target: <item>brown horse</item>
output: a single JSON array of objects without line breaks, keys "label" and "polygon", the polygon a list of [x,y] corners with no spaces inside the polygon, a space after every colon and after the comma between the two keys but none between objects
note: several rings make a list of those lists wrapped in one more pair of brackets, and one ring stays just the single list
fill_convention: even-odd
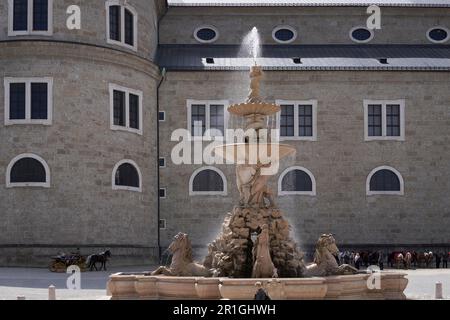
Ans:
[{"label": "brown horse", "polygon": [[404,257],[403,253],[396,253],[394,256],[394,264],[398,270],[403,267],[404,267],[405,261],[404,262]]},{"label": "brown horse", "polygon": [[417,257],[417,262],[419,267],[424,266],[428,269],[430,265],[433,260],[433,254],[430,250],[430,252],[423,252],[418,254]]}]

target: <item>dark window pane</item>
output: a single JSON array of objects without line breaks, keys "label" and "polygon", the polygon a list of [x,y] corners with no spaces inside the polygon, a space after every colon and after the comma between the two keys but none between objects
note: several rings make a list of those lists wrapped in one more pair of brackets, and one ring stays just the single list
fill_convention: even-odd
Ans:
[{"label": "dark window pane", "polygon": [[115,177],[115,183],[117,186],[121,186],[134,187],[139,188],[140,185],[139,180],[139,175],[137,169],[132,165],[128,163],[124,163],[117,169]]},{"label": "dark window pane", "polygon": [[47,31],[48,29],[48,0],[33,0],[33,30],[38,31]]},{"label": "dark window pane", "polygon": [[382,106],[380,105],[369,105],[368,108],[368,135],[371,136],[382,136]]},{"label": "dark window pane", "polygon": [[10,120],[21,120],[25,119],[26,114],[25,113],[25,109],[26,83],[10,83],[10,104],[9,108],[10,112]]},{"label": "dark window pane", "polygon": [[371,33],[369,30],[361,28],[357,28],[359,29],[355,29],[352,33],[352,38],[358,41],[365,41],[371,38]]},{"label": "dark window pane", "polygon": [[294,135],[294,106],[292,105],[282,105],[281,107],[280,124],[280,136],[285,137],[295,136]]},{"label": "dark window pane", "polygon": [[387,136],[400,136],[400,106],[398,105],[387,105],[386,108],[387,133]]},{"label": "dark window pane", "polygon": [[443,41],[447,39],[448,37],[448,33],[446,30],[439,28],[435,28],[429,32],[429,36],[432,40],[437,41]]},{"label": "dark window pane", "polygon": [[299,136],[302,137],[311,137],[312,135],[313,130],[312,125],[312,106],[310,105],[300,105],[299,108]]},{"label": "dark window pane", "polygon": [[158,160],[159,164],[160,167],[165,167],[165,158],[159,158],[159,162]]},{"label": "dark window pane", "polygon": [[13,30],[16,31],[27,31],[28,27],[28,0],[14,0],[13,13]]},{"label": "dark window pane", "polygon": [[295,35],[293,31],[288,29],[281,29],[275,32],[275,38],[279,40],[280,41],[285,42],[289,41],[293,39]]},{"label": "dark window pane", "polygon": [[12,183],[46,183],[46,174],[44,166],[37,160],[32,158],[24,158],[17,161],[13,166],[11,170],[10,181]]},{"label": "dark window pane", "polygon": [[285,175],[282,181],[282,191],[300,191],[309,192],[313,191],[312,181],[309,175],[305,172],[301,170],[292,170]]},{"label": "dark window pane", "polygon": [[132,13],[129,10],[125,9],[125,43],[129,45],[134,46],[134,17]]},{"label": "dark window pane", "polygon": [[400,181],[396,174],[393,172],[389,170],[383,169],[385,170],[380,170],[375,173],[372,177],[370,181],[370,190],[373,191],[400,191]]},{"label": "dark window pane", "polygon": [[139,120],[140,122],[139,115],[139,96],[130,93],[129,98],[129,115],[130,127],[135,129],[139,129]]},{"label": "dark window pane", "polygon": [[215,129],[220,131],[222,136],[224,135],[224,106],[222,105],[211,105],[210,108],[210,129]]},{"label": "dark window pane", "polygon": [[159,112],[159,121],[165,121],[165,112]]},{"label": "dark window pane", "polygon": [[205,41],[209,41],[213,40],[216,36],[217,35],[215,31],[213,29],[207,28],[203,28],[199,30],[198,30],[196,34],[199,39]]},{"label": "dark window pane", "polygon": [[110,6],[109,10],[110,20],[110,35],[109,35],[111,40],[121,41],[121,7],[119,6]]},{"label": "dark window pane", "polygon": [[204,105],[192,105],[191,108],[191,132],[193,136],[203,136],[206,130],[206,106]]},{"label": "dark window pane", "polygon": [[48,119],[48,83],[31,83],[31,119]]},{"label": "dark window pane", "polygon": [[113,102],[114,116],[114,125],[123,126],[125,126],[125,93],[120,91],[114,90]]},{"label": "dark window pane", "polygon": [[161,188],[160,190],[159,188],[159,197],[161,198],[165,198],[166,196],[166,189]]},{"label": "dark window pane", "polygon": [[224,191],[224,186],[222,177],[216,172],[212,170],[203,170],[197,174],[194,178],[193,185],[193,191],[203,192],[208,191],[218,191],[216,192]]}]

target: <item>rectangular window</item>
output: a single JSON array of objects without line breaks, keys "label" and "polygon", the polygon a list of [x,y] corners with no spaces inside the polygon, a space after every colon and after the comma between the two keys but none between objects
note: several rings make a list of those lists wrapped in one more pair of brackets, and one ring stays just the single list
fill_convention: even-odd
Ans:
[{"label": "rectangular window", "polygon": [[26,116],[26,110],[25,112],[26,106],[26,83],[10,83],[9,109],[10,115],[9,120],[25,120]]},{"label": "rectangular window", "polygon": [[31,83],[31,119],[48,119],[48,113],[47,109],[48,103],[48,83]]},{"label": "rectangular window", "polygon": [[122,46],[137,51],[137,21],[138,17],[136,11],[128,4],[123,4],[116,0],[106,1],[107,31],[107,43]]},{"label": "rectangular window", "polygon": [[214,129],[217,130],[217,133],[212,133],[213,136],[224,136],[225,119],[224,118],[224,106],[222,105],[210,105],[210,129]]},{"label": "rectangular window", "polygon": [[125,43],[131,46],[134,46],[134,17],[132,13],[129,10],[125,9]]},{"label": "rectangular window", "polygon": [[120,33],[121,29],[121,17],[120,13],[121,11],[121,7],[116,5],[114,6],[110,6],[109,11],[109,15],[110,19],[109,23],[110,31],[109,35],[110,39],[117,41],[121,41],[121,37]]},{"label": "rectangular window", "polygon": [[8,10],[8,36],[29,35],[52,35],[53,31],[53,0],[8,0],[9,9]]},{"label": "rectangular window", "polygon": [[5,96],[5,125],[26,124],[32,124],[51,125],[52,119],[52,96],[53,78],[4,78]]},{"label": "rectangular window", "polygon": [[294,119],[294,105],[281,105],[280,126],[280,136],[285,137],[293,137],[294,135],[294,126],[295,128]]},{"label": "rectangular window", "polygon": [[48,30],[48,0],[34,0],[33,3],[33,30],[36,31],[44,31]]},{"label": "rectangular window", "polygon": [[125,111],[126,106],[125,99],[125,92],[117,91],[119,90],[114,90],[114,125],[119,126],[125,126],[126,118],[125,120],[125,115],[126,109]]},{"label": "rectangular window", "polygon": [[27,31],[28,29],[28,0],[14,0],[13,3],[13,31]]},{"label": "rectangular window", "polygon": [[166,166],[166,159],[164,158],[159,158],[159,167],[161,168],[165,168]]},{"label": "rectangular window", "polygon": [[160,111],[158,115],[159,121],[163,122],[163,120],[164,122],[166,118],[165,117],[165,113],[164,111]]},{"label": "rectangular window", "polygon": [[191,132],[193,136],[203,136],[206,130],[206,105],[192,105],[191,108]]},{"label": "rectangular window", "polygon": [[159,191],[159,197],[162,198],[166,198],[166,188],[160,188]]},{"label": "rectangular window", "polygon": [[386,105],[386,114],[387,130],[386,135],[389,136],[396,136],[396,137],[400,136],[400,106],[398,105]]},{"label": "rectangular window", "polygon": [[404,112],[405,104],[405,100],[364,100],[365,126],[365,141],[378,140],[394,140],[403,141],[405,138],[405,110]]},{"label": "rectangular window", "polygon": [[224,136],[226,128],[226,106],[228,105],[228,101],[203,101],[187,100],[188,114],[188,126],[193,137],[202,137],[208,134],[209,138],[212,136]]},{"label": "rectangular window", "polygon": [[291,101],[279,100],[275,102],[282,107],[277,117],[277,121],[280,132],[280,140],[296,140],[317,141],[317,121],[316,117],[317,113],[317,100],[299,101]]},{"label": "rectangular window", "polygon": [[111,130],[119,130],[128,131],[142,135],[142,107],[143,101],[142,99],[143,95],[141,91],[127,88],[114,84],[110,84],[109,86],[110,94]]},{"label": "rectangular window", "polygon": [[299,136],[302,137],[312,137],[313,135],[313,120],[312,105],[300,105],[298,106],[299,110]]},{"label": "rectangular window", "polygon": [[369,136],[382,136],[382,106],[380,105],[369,105],[368,108],[368,124]]}]

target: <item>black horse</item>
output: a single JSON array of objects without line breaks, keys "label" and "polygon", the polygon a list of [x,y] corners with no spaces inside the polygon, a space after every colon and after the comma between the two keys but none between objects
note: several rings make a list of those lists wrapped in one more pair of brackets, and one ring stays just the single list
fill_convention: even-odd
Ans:
[{"label": "black horse", "polygon": [[111,253],[109,249],[105,251],[98,254],[91,255],[87,257],[86,263],[87,269],[88,267],[91,272],[95,268],[96,272],[98,270],[96,266],[97,263],[101,263],[100,270],[102,270],[102,267],[106,272],[106,264],[107,260],[111,257]]}]

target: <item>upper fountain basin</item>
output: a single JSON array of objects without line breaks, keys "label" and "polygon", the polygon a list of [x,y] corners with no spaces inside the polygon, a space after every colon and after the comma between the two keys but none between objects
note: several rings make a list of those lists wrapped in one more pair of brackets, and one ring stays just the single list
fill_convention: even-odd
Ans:
[{"label": "upper fountain basin", "polygon": [[255,114],[269,116],[277,113],[281,111],[281,107],[273,103],[259,102],[248,102],[244,103],[236,104],[230,106],[228,109],[229,113],[240,116],[246,116]]}]

